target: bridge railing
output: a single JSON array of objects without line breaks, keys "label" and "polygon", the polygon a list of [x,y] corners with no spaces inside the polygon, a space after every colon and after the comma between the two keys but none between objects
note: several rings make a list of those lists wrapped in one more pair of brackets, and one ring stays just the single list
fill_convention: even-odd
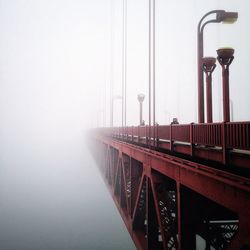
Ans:
[{"label": "bridge railing", "polygon": [[205,124],[195,124],[191,125],[192,137],[192,143],[194,144],[198,144],[208,146],[222,146],[222,139],[223,141],[222,134],[222,130],[223,123],[209,123]]},{"label": "bridge railing", "polygon": [[[233,149],[250,151],[250,129],[250,122],[231,122],[225,123],[224,123],[182,124],[146,126],[135,126],[121,127],[103,128],[97,129],[103,134],[124,140],[142,144],[146,146],[153,146],[166,149],[172,151],[180,152],[185,154],[194,155],[194,149],[203,147],[203,149],[210,150],[212,149],[221,150],[221,156],[217,160],[227,165],[228,157],[228,151]],[[201,158],[206,158],[205,154],[201,154]],[[213,156],[211,155],[209,160],[213,160]],[[250,152],[249,152],[249,160],[250,158]],[[196,151],[195,155],[197,155]]]},{"label": "bridge railing", "polygon": [[190,124],[182,124],[180,125],[170,125],[171,127],[171,140],[173,141],[186,142],[191,143],[190,132]]},{"label": "bridge railing", "polygon": [[250,150],[250,122],[231,122],[225,124],[225,128],[226,144],[227,148],[235,148],[239,149]]},{"label": "bridge railing", "polygon": [[187,124],[161,125],[151,126],[137,126],[123,127],[101,128],[100,131],[105,134],[111,136],[123,137],[127,137],[152,138],[152,140],[154,136],[159,140],[169,140],[181,142],[185,142],[194,144],[198,144],[208,146],[217,146],[222,147],[224,138],[225,138],[225,143],[227,148],[241,149],[250,150],[250,122],[230,122],[228,123],[223,123]]},{"label": "bridge railing", "polygon": [[171,136],[170,126],[168,125],[158,125],[157,128],[157,138],[161,138],[163,140],[170,140]]}]

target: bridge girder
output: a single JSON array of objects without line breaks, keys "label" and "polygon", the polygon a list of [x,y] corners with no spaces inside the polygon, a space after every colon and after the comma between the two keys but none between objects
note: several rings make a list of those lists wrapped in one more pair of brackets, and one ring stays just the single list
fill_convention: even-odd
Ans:
[{"label": "bridge girder", "polygon": [[130,234],[138,249],[196,249],[197,236],[202,238],[207,250],[211,246],[217,249],[240,249],[244,246],[250,246],[250,183],[247,179],[218,170],[209,168],[203,165],[178,158],[126,143],[108,137],[97,135],[91,141],[96,159],[108,188]]}]

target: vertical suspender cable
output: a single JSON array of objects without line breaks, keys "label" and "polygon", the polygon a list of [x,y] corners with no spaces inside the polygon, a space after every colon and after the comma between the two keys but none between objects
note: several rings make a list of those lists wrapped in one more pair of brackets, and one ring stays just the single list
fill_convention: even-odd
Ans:
[{"label": "vertical suspender cable", "polygon": [[107,89],[106,91],[107,86],[107,82],[106,69],[105,70],[105,74],[104,89],[104,93],[103,108],[103,127],[106,127],[106,97],[107,99],[106,93]]},{"label": "vertical suspender cable", "polygon": [[126,77],[127,61],[127,54],[126,56],[127,50],[127,0],[123,0],[123,11],[122,30],[122,127],[126,126],[126,98],[127,86],[126,88],[127,81]]},{"label": "vertical suspender cable", "polygon": [[148,42],[149,43],[148,46],[149,51],[148,64],[148,88],[149,108],[149,147],[151,144],[151,112],[151,0],[149,0],[149,25]]},{"label": "vertical suspender cable", "polygon": [[125,0],[123,0],[122,13],[122,66],[121,64],[122,68],[122,80],[121,78],[122,82],[122,128],[124,125],[124,23],[125,25],[124,20],[125,12],[124,14],[125,7],[124,9]]},{"label": "vertical suspender cable", "polygon": [[113,48],[113,37],[114,33],[113,26],[113,17],[114,13],[113,6],[114,5],[113,0],[110,0],[110,127],[113,127],[113,123],[114,107],[114,94],[113,89],[114,85],[113,76],[113,59],[114,61],[113,55],[114,57]]},{"label": "vertical suspender cable", "polygon": [[[151,126],[151,118],[153,118],[153,122],[152,126],[153,130],[152,131],[149,127],[149,138],[150,144],[151,146],[151,138],[153,138],[153,143],[155,146],[156,138],[156,130],[155,123],[156,125],[155,116],[155,0],[149,0],[149,126],[150,128]],[[153,134],[150,133],[153,131]],[[151,92],[152,89],[152,94]]]},{"label": "vertical suspender cable", "polygon": [[156,146],[156,129],[155,110],[155,0],[152,0],[153,2],[152,23],[152,37],[153,35],[152,42],[152,75],[153,93],[153,117],[154,133],[153,138],[154,136],[154,146]]},{"label": "vertical suspender cable", "polygon": [[126,128],[126,121],[127,115],[126,111],[127,107],[127,0],[124,0],[124,124]]}]

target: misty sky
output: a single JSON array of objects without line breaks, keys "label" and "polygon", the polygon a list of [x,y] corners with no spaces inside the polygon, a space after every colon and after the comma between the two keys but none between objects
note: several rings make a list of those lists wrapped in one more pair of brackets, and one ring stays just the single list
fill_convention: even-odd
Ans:
[{"label": "misty sky", "polygon": [[[250,43],[250,0],[210,0],[205,2],[200,0],[156,0],[156,28],[155,32],[156,48],[155,54],[156,66],[156,121],[160,124],[170,123],[173,117],[178,117],[181,123],[197,122],[197,93],[196,42],[197,26],[200,19],[206,12],[216,9],[223,9],[229,11],[237,11],[239,15],[238,21],[232,25],[226,24],[210,24],[206,26],[204,33],[204,56],[217,56],[216,50],[221,47],[233,47],[235,51],[235,58],[230,68],[230,94],[231,116],[233,121],[245,121],[250,119],[249,109],[250,105],[248,93],[250,93],[250,76],[248,55],[247,51]],[[148,22],[144,21],[148,19],[148,1],[142,0],[128,0],[127,13],[128,26],[127,70],[127,86],[128,96],[127,119],[128,125],[138,124],[139,107],[136,95],[141,92],[146,95],[144,103],[144,120],[148,121]],[[121,93],[121,82],[122,20],[122,1],[114,1],[114,6],[112,10],[113,16],[113,36],[114,44],[112,61],[114,65],[113,76],[115,96]],[[222,93],[221,68],[218,64],[213,74],[213,99],[214,121],[222,122]],[[121,120],[119,113],[121,109],[119,99],[115,103],[115,124],[120,126]]]},{"label": "misty sky", "polygon": [[84,141],[84,129],[92,124],[92,115],[95,111],[96,95],[104,81],[105,25],[107,6],[106,1],[38,0],[0,0],[0,156],[0,250],[55,249],[108,249],[135,249],[133,244],[105,186]]},{"label": "misty sky", "polygon": [[[84,141],[84,130],[92,126],[109,124],[110,81],[114,83],[113,95],[121,95],[122,0],[0,0],[0,192],[0,250],[21,249],[135,249],[120,217],[108,193]],[[250,77],[248,53],[250,41],[250,0],[211,0],[206,2],[198,0],[156,0],[156,121],[161,124],[170,122],[173,117],[178,117],[181,123],[197,121],[196,45],[196,29],[198,21],[204,13],[213,9],[222,9],[239,12],[239,20],[233,25],[213,24],[205,29],[205,56],[216,56],[216,49],[225,46],[235,47],[235,59],[230,68],[230,93],[232,116],[233,120],[249,120],[249,109]],[[147,123],[148,81],[148,0],[127,0],[128,4],[127,76],[128,104],[127,121],[129,125],[138,125],[139,107],[136,95],[141,92],[145,93],[144,118]],[[214,121],[222,121],[221,70],[219,64],[214,73],[213,89],[214,107]],[[121,125],[121,101],[116,99],[114,110],[114,125]]]}]

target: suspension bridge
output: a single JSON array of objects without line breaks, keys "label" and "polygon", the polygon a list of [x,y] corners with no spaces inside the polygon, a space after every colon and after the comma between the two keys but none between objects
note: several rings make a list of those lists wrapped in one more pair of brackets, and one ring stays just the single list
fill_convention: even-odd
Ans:
[{"label": "suspension bridge", "polygon": [[[205,249],[250,249],[250,121],[231,121],[229,99],[229,67],[232,63],[234,58],[234,48],[224,48],[217,50],[217,58],[203,56],[203,34],[204,28],[207,24],[225,22],[232,23],[236,21],[239,13],[220,10],[214,10],[207,13],[202,17],[198,25],[197,41],[198,101],[198,121],[186,124],[179,124],[177,118],[170,124],[158,125],[155,118],[155,67],[154,56],[155,44],[154,40],[155,26],[154,1],[149,1],[149,114],[148,125],[142,120],[142,111],[143,95],[137,96],[140,103],[140,124],[133,126],[127,126],[126,119],[126,3],[124,7],[123,44],[123,65],[122,122],[121,126],[113,126],[113,114],[111,113],[110,127],[100,127],[90,130],[89,137],[89,146],[99,167],[103,177],[130,235],[138,249],[179,249],[192,250],[197,249],[197,241],[202,241]],[[223,104],[223,120],[219,122],[213,122],[212,96],[212,74],[216,65],[216,60],[222,72]],[[215,15],[213,19],[206,20],[211,15]]]}]

